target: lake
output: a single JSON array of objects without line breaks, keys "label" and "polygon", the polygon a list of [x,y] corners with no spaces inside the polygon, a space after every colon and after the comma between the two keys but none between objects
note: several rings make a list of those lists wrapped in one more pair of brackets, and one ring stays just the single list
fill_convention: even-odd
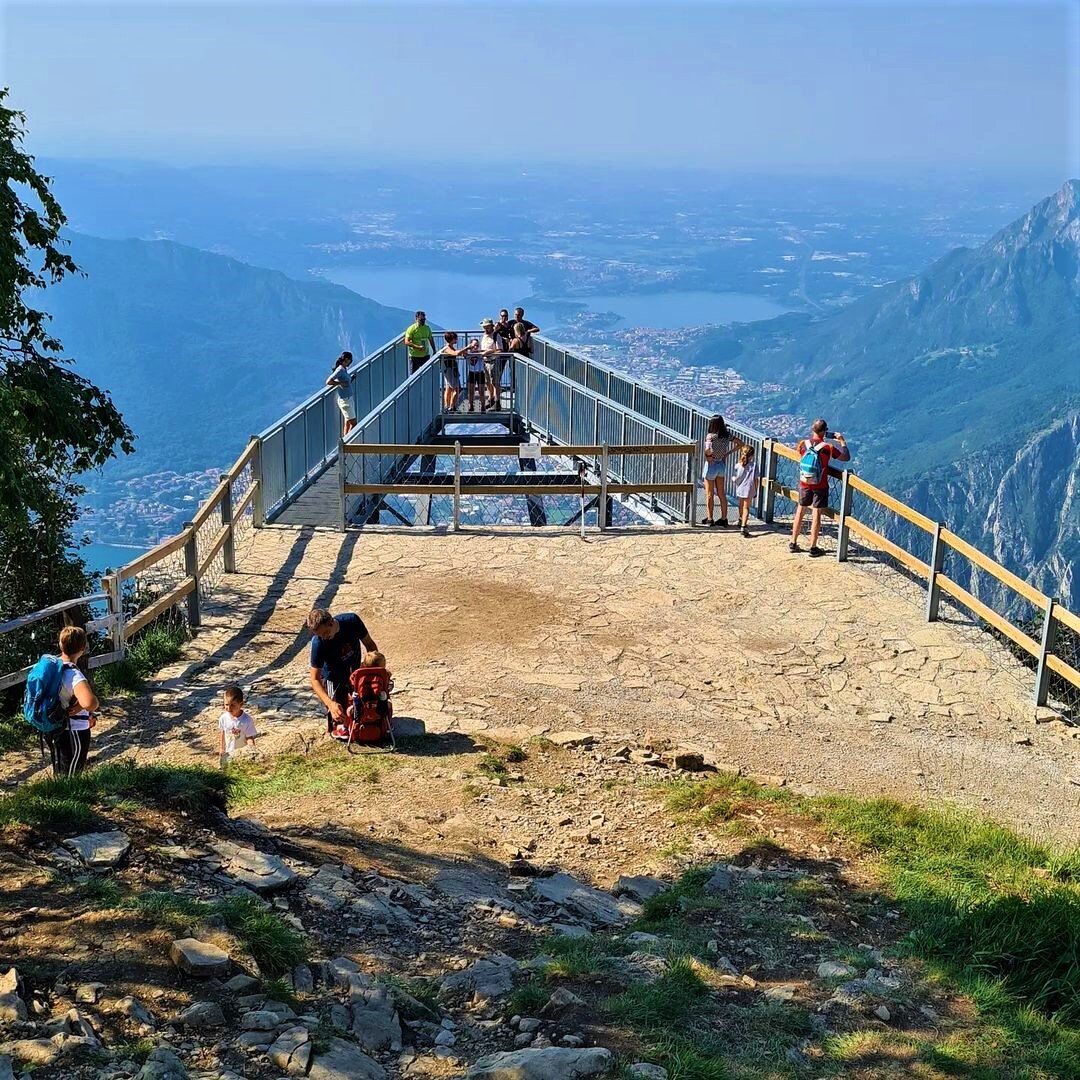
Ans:
[{"label": "lake", "polygon": [[122,566],[136,558],[150,548],[151,544],[137,546],[115,545],[96,543],[91,543],[78,551],[90,570],[100,572]]},{"label": "lake", "polygon": [[[528,317],[543,328],[559,325],[563,321],[555,310],[539,302],[526,302],[533,290],[529,278],[518,275],[461,273],[441,270],[339,267],[327,272],[326,278],[381,303],[411,310],[422,307],[433,322],[462,329],[477,328],[484,316],[497,317],[498,308],[525,305]],[[612,312],[621,316],[618,326],[671,329],[715,323],[748,322],[772,318],[792,309],[764,297],[750,294],[696,290],[624,295],[610,294],[570,298],[593,312]]]}]

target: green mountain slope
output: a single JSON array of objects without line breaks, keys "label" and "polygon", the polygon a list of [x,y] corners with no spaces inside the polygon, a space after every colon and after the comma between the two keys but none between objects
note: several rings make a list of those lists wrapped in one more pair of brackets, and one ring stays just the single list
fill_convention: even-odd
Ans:
[{"label": "green mountain slope", "polygon": [[[822,317],[792,316],[705,335],[687,359],[693,364],[725,363],[752,379],[778,381],[789,388],[780,406],[805,415],[824,412],[835,425],[859,437],[861,457],[885,468],[890,480],[914,478],[936,463],[949,461],[1043,426],[1049,415],[1080,395],[1080,181],[1072,181],[978,249],[957,249],[914,279],[893,283],[835,313]],[[913,454],[892,454],[898,435],[918,449]]]},{"label": "green mountain slope", "polygon": [[110,467],[110,476],[140,475],[166,468],[180,472],[223,466],[233,459],[248,438],[322,385],[337,353],[348,347],[358,358],[397,334],[412,320],[411,313],[386,307],[330,283],[297,281],[279,273],[167,241],[107,240],[76,234],[70,250],[85,275],[49,291],[47,303],[54,316],[53,327],[83,374],[110,390],[138,438],[136,454]]},{"label": "green mountain slope", "polygon": [[1072,180],[977,249],[957,249],[914,278],[891,284],[837,312],[817,318],[797,315],[703,335],[688,359],[693,363],[730,366],[752,379],[780,383],[786,388],[775,398],[775,410],[808,417],[821,414],[852,439],[857,468],[870,479],[910,499],[926,513],[945,520],[1019,572],[1080,609],[1080,583],[1072,569],[1080,548],[1080,502],[1075,493],[1080,405],[1080,181]]}]

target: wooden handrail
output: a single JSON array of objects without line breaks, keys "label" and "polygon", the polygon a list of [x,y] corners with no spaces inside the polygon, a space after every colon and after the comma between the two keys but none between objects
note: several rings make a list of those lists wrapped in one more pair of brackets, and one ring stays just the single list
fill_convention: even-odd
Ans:
[{"label": "wooden handrail", "polygon": [[215,536],[210,548],[205,556],[198,566],[197,575],[200,578],[204,575],[227,540],[231,530],[231,525],[223,525]]},{"label": "wooden handrail", "polygon": [[941,538],[946,544],[966,557],[973,563],[1038,607],[1045,607],[1048,598],[1040,591],[1005,568],[947,528],[941,528]]},{"label": "wooden handrail", "polygon": [[972,594],[943,573],[938,573],[937,581],[942,590],[960,602],[986,622],[1034,657],[1038,657],[1041,645]]},{"label": "wooden handrail", "polygon": [[895,558],[908,569],[925,577],[929,574],[929,565],[885,537],[876,530],[853,517],[849,516],[847,520],[847,524],[852,533]]},{"label": "wooden handrail", "polygon": [[163,559],[173,554],[184,546],[191,532],[191,528],[186,528],[176,535],[161,542],[142,555],[115,571],[114,576],[121,580],[136,576]]},{"label": "wooden handrail", "polygon": [[191,527],[197,530],[206,522],[215,511],[220,512],[220,502],[232,482],[226,476],[212,491],[193,516],[191,520]]},{"label": "wooden handrail", "polygon": [[896,499],[881,489],[871,484],[852,472],[849,476],[848,482],[850,487],[861,493],[932,535],[935,531],[937,525],[931,519]]},{"label": "wooden handrail", "polygon": [[[456,451],[455,444],[402,444],[346,443],[343,447],[344,453],[352,455],[453,456]],[[608,455],[668,455],[693,453],[696,449],[695,443],[650,445],[642,444],[612,445],[608,447]],[[603,445],[540,445],[541,456],[600,456],[603,451]],[[476,445],[461,446],[460,451],[462,456],[494,456],[517,457],[520,444],[491,445]]]},{"label": "wooden handrail", "polygon": [[253,436],[249,441],[245,449],[237,460],[229,470],[227,474],[230,480],[235,480],[238,476],[250,462],[259,446],[259,440]]},{"label": "wooden handrail", "polygon": [[125,641],[171,607],[176,605],[193,591],[196,587],[196,581],[194,577],[187,577],[175,588],[141,611],[133,618],[124,624],[124,635]]},{"label": "wooden handrail", "polygon": [[1047,665],[1051,671],[1070,682],[1076,687],[1080,688],[1080,671],[1074,668],[1061,658],[1055,655],[1049,654],[1046,660]]},{"label": "wooden handrail", "polygon": [[96,593],[74,599],[61,602],[0,624],[0,634],[10,632],[32,624],[75,607],[83,606],[109,599],[107,593]]},{"label": "wooden handrail", "polygon": [[1054,612],[1055,619],[1063,625],[1075,633],[1080,634],[1080,616],[1078,616],[1071,611],[1058,605],[1055,605]]}]

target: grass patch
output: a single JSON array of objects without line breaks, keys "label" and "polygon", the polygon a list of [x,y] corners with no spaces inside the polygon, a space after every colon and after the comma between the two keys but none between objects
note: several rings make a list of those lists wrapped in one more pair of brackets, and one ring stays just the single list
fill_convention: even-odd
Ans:
[{"label": "grass patch", "polygon": [[15,750],[31,749],[37,742],[36,732],[25,720],[21,713],[0,717],[0,754]]},{"label": "grass patch", "polygon": [[283,754],[267,760],[234,763],[227,768],[229,808],[246,808],[266,800],[286,795],[298,795],[334,793],[359,780],[370,783],[379,783],[383,769],[391,769],[395,763],[392,755],[349,755],[336,745],[320,747],[308,754]]},{"label": "grass patch", "polygon": [[1080,1024],[1080,886],[1074,872],[1080,865],[1080,852],[1057,854],[998,825],[956,812],[928,811],[883,800],[828,799],[815,802],[815,813],[824,823],[877,856],[888,890],[906,912],[914,928],[902,944],[906,951],[937,964],[948,976],[974,988],[976,979],[998,981],[1012,999],[1071,1025]]},{"label": "grass patch", "polygon": [[97,671],[93,678],[95,689],[100,696],[130,696],[140,691],[149,677],[166,665],[179,659],[189,635],[185,624],[180,620],[164,619],[153,623],[142,631],[128,646],[124,659]]},{"label": "grass patch", "polygon": [[0,800],[0,825],[23,825],[57,834],[70,834],[91,828],[102,821],[98,808],[104,800],[130,800],[137,804],[186,811],[195,817],[224,806],[228,782],[220,772],[198,766],[138,765],[129,761],[118,761],[96,767],[70,778],[45,778],[24,784]]},{"label": "grass patch", "polygon": [[[273,910],[251,897],[235,896],[215,901],[204,901],[167,891],[127,892],[110,879],[92,879],[85,887],[90,896],[101,906],[112,910],[129,911],[180,933],[190,933],[213,916],[219,917],[225,925],[249,950],[261,969],[272,977],[286,973],[306,958],[304,937]],[[273,996],[292,1005],[296,997],[283,982],[278,990],[288,997]]]},{"label": "grass patch", "polygon": [[493,753],[485,753],[480,758],[476,765],[477,772],[492,779],[504,779],[507,773],[506,763]]},{"label": "grass patch", "polygon": [[260,990],[267,995],[268,1000],[284,1003],[298,1013],[303,1011],[303,1007],[293,987],[288,984],[283,978],[277,977],[262,980]]},{"label": "grass patch", "polygon": [[516,988],[508,997],[506,1003],[506,1015],[510,1017],[515,1016],[536,1016],[547,1002],[552,992],[552,987],[544,976],[534,978]]}]

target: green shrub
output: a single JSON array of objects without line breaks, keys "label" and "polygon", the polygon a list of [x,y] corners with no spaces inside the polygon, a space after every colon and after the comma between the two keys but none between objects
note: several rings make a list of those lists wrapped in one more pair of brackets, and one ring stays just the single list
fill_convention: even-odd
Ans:
[{"label": "green shrub", "polygon": [[306,951],[303,937],[271,909],[251,897],[237,896],[227,898],[216,905],[215,910],[221,915],[229,929],[245,942],[260,968],[271,976],[283,974],[305,959]]}]

